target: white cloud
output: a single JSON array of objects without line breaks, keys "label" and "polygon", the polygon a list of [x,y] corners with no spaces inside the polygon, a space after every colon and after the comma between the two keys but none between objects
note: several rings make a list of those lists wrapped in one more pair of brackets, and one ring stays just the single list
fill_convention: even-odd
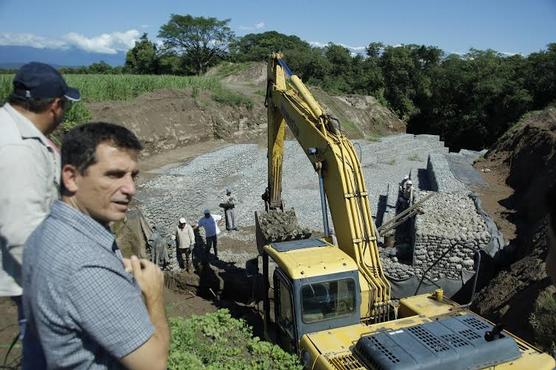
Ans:
[{"label": "white cloud", "polygon": [[[362,54],[366,51],[366,47],[364,46],[352,46],[340,43],[336,44],[344,47],[350,51],[352,55]],[[311,41],[313,42],[309,42],[310,45],[316,47],[321,48],[325,47],[329,45],[329,43],[324,43],[316,41]]]},{"label": "white cloud", "polygon": [[326,46],[329,44],[325,43],[324,43],[316,41],[312,41],[308,43],[312,46],[321,48]]},{"label": "white cloud", "polygon": [[261,21],[261,22],[256,23],[255,25],[247,26],[238,26],[238,29],[244,31],[250,31],[257,30],[265,28],[265,23]]},{"label": "white cloud", "polygon": [[68,44],[89,52],[93,52],[109,54],[115,54],[119,51],[124,51],[134,46],[135,41],[139,39],[140,35],[139,31],[134,29],[123,32],[116,32],[109,34],[102,34],[98,36],[89,38],[85,36],[73,32],[66,35],[64,37]]},{"label": "white cloud", "polygon": [[67,34],[59,38],[49,38],[32,34],[0,33],[0,45],[21,46],[27,46],[37,48],[62,49],[67,49],[73,47],[89,52],[109,54],[115,54],[119,51],[125,51],[134,46],[135,41],[138,40],[141,34],[138,30],[133,29],[123,32],[104,33],[98,36],[89,37],[73,32]]},{"label": "white cloud", "polygon": [[0,33],[0,45],[5,46],[28,46],[41,49],[45,48],[58,49],[63,49],[68,47],[65,42],[60,40],[48,38],[27,33]]}]

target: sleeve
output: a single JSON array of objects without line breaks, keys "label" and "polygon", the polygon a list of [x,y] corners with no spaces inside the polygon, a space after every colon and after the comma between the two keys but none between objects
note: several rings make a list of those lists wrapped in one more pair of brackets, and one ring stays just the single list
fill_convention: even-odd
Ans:
[{"label": "sleeve", "polygon": [[174,236],[175,234],[175,243],[177,248],[181,248],[181,245],[180,234],[177,228],[176,229]]},{"label": "sleeve", "polygon": [[87,266],[82,268],[73,276],[68,295],[68,313],[75,325],[114,357],[121,358],[141,347],[154,333],[154,328],[151,322],[139,288],[129,274],[122,269],[122,271],[101,266]]},{"label": "sleeve", "polygon": [[188,228],[188,233],[190,241],[190,246],[193,246],[195,243],[195,236],[193,230],[189,225]]},{"label": "sleeve", "polygon": [[10,145],[3,148],[0,152],[0,202],[0,233],[8,240],[9,254],[21,264],[23,245],[30,234],[46,217],[49,211],[49,204],[47,198],[48,187],[53,179],[49,179],[46,170],[49,165],[40,153],[36,153],[32,148],[22,145]]}]

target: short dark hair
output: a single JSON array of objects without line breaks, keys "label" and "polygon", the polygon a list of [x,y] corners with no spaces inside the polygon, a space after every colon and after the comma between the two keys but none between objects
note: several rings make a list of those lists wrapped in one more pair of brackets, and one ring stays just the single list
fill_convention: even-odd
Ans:
[{"label": "short dark hair", "polygon": [[51,98],[35,99],[31,98],[27,99],[21,97],[14,93],[13,93],[8,96],[7,102],[11,105],[20,107],[28,111],[39,114],[47,110],[50,105],[54,102],[56,98]]},{"label": "short dark hair", "polygon": [[74,166],[82,175],[88,167],[96,163],[96,159],[95,155],[97,146],[102,143],[107,143],[119,149],[127,149],[137,151],[141,151],[143,147],[136,135],[128,129],[122,126],[111,123],[101,122],[92,122],[77,126],[69,131],[64,137],[62,143],[62,166],[69,164]]},{"label": "short dark hair", "polygon": [[549,225],[552,229],[555,235],[556,235],[556,183],[554,183],[548,191],[546,197],[546,203],[549,216]]}]

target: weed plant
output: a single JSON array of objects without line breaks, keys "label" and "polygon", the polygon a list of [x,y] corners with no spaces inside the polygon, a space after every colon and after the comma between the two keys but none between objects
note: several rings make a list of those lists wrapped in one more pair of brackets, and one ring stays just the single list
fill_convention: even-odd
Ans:
[{"label": "weed plant", "polygon": [[198,369],[231,369],[256,370],[260,369],[301,370],[301,366],[295,355],[286,352],[276,345],[261,340],[257,337],[252,337],[252,330],[244,321],[232,318],[228,310],[223,309],[201,316],[193,316],[187,319],[181,318],[171,318],[170,323],[172,339],[168,367],[173,370]]}]

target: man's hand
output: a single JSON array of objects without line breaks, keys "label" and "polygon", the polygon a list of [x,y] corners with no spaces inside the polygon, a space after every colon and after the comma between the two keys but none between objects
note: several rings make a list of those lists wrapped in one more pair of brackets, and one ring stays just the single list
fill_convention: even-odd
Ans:
[{"label": "man's hand", "polygon": [[132,268],[132,272],[146,300],[147,306],[163,300],[164,282],[164,275],[158,266],[145,259],[140,260],[135,256],[131,256],[130,263]]},{"label": "man's hand", "polygon": [[128,369],[133,370],[151,370],[158,369],[162,370],[167,369],[167,363],[169,347],[170,335],[165,312],[163,296],[164,288],[164,276],[159,267],[147,260],[133,256],[128,260],[124,259],[124,266],[130,266],[132,273],[136,280],[144,296],[150,319],[155,329],[153,336],[141,346],[131,353],[121,359],[121,363]]}]

